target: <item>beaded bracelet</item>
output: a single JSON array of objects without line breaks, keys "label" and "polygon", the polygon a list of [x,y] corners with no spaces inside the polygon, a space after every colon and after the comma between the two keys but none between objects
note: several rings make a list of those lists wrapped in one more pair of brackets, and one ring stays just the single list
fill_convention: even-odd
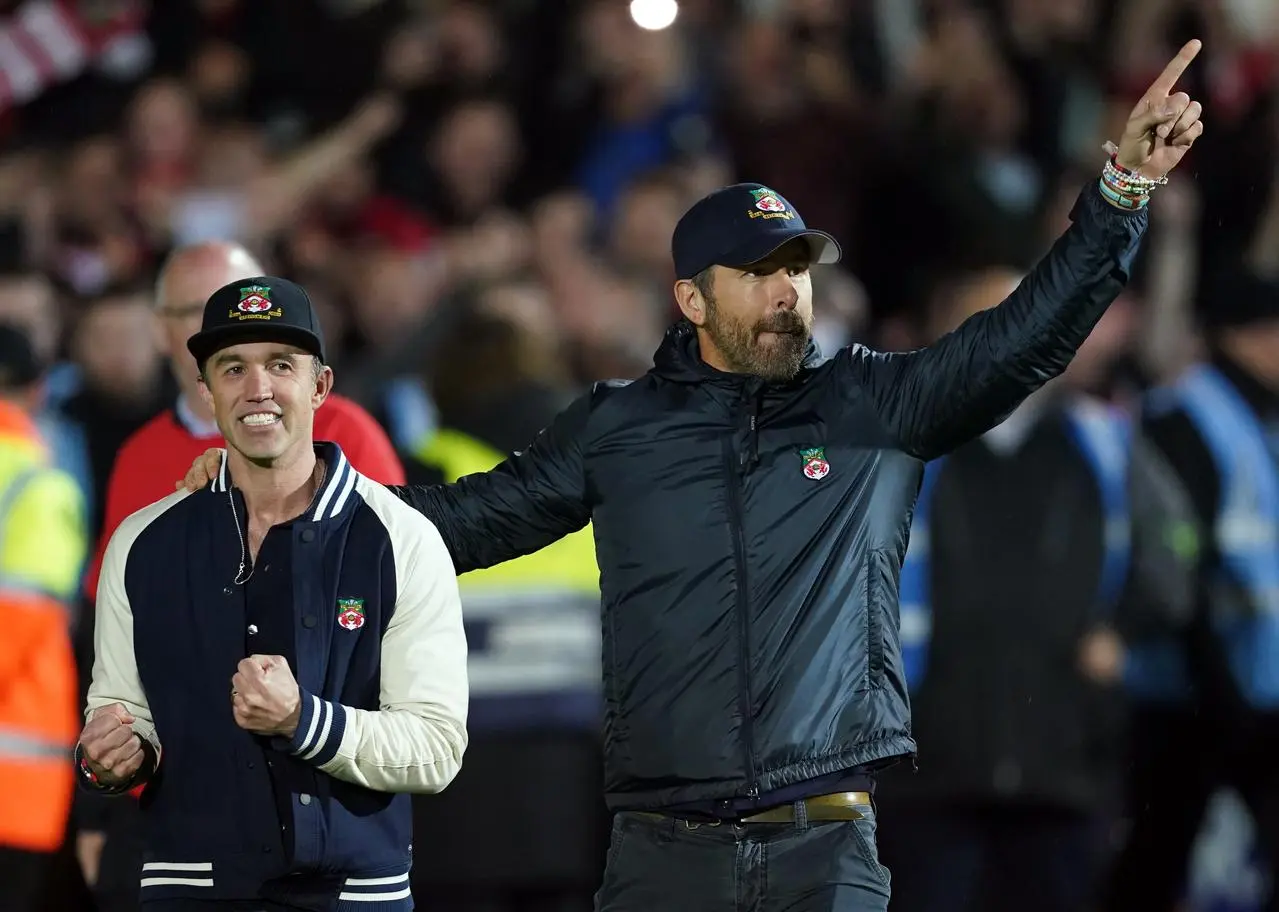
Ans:
[{"label": "beaded bracelet", "polygon": [[1103,177],[1098,183],[1102,194],[1113,206],[1127,210],[1138,210],[1144,208],[1149,203],[1149,194],[1125,194],[1111,187]]},{"label": "beaded bracelet", "polygon": [[1137,210],[1143,208],[1148,204],[1150,194],[1156,187],[1168,182],[1166,177],[1156,180],[1120,165],[1117,159],[1117,149],[1112,143],[1107,143],[1105,149],[1110,154],[1103,168],[1099,184],[1102,194],[1112,205],[1127,210]]}]

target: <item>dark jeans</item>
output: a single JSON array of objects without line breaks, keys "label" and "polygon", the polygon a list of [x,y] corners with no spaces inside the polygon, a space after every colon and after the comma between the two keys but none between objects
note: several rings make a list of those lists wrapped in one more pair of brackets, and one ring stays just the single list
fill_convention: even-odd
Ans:
[{"label": "dark jeans", "polygon": [[596,912],[856,912],[886,912],[890,893],[889,871],[879,863],[876,847],[876,821],[873,807],[865,806],[863,820],[783,824],[707,825],[626,813],[616,814],[603,882],[596,898]]},{"label": "dark jeans", "polygon": [[899,807],[892,805],[881,842],[884,857],[894,868],[897,883],[892,912],[1083,912],[1092,896],[1103,857],[1102,831],[1096,822],[1077,814],[1051,809],[1023,808]]}]

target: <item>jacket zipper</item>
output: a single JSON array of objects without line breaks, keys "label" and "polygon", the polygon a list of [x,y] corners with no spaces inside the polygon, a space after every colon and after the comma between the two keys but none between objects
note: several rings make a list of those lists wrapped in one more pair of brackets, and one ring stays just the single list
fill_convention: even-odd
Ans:
[{"label": "jacket zipper", "polygon": [[[753,729],[753,717],[749,670],[750,641],[749,604],[745,538],[744,534],[741,474],[745,472],[749,464],[749,449],[744,449],[738,459],[734,459],[734,451],[730,437],[725,443],[725,461],[729,491],[730,524],[732,531],[737,582],[736,607],[738,616],[739,656],[739,707],[742,717],[742,732],[748,769],[748,784],[747,796],[753,800],[759,797],[759,787],[756,778],[756,762]],[[752,441],[756,432],[756,416],[751,412],[749,432]]]}]

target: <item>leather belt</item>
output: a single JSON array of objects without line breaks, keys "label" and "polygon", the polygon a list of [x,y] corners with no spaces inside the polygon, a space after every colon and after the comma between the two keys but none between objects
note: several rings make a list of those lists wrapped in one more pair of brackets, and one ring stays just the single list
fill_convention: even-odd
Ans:
[{"label": "leather belt", "polygon": [[[738,818],[730,818],[720,821],[688,821],[703,826],[715,826],[721,823],[744,824],[783,824],[796,822],[796,804],[803,803],[808,821],[848,821],[862,819],[865,815],[858,809],[872,804],[870,793],[863,791],[852,791],[815,796]],[[679,814],[666,814],[654,812],[635,812],[637,816],[647,819],[661,821],[681,819]]]}]

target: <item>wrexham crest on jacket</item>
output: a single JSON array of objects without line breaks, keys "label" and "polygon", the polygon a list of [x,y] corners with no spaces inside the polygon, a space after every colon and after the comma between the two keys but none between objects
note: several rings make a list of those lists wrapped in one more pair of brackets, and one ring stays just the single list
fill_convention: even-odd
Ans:
[{"label": "wrexham crest on jacket", "polygon": [[829,474],[831,467],[824,455],[824,447],[813,447],[800,450],[803,474],[808,478],[814,480],[821,480]]},{"label": "wrexham crest on jacket", "polygon": [[278,307],[272,310],[271,291],[270,286],[256,285],[240,287],[240,297],[235,310],[229,313],[230,317],[240,320],[252,319],[261,320],[269,320],[283,315],[282,309]]},{"label": "wrexham crest on jacket", "polygon": [[364,599],[346,598],[339,598],[338,603],[338,609],[337,622],[342,628],[353,631],[361,628],[365,622]]}]

